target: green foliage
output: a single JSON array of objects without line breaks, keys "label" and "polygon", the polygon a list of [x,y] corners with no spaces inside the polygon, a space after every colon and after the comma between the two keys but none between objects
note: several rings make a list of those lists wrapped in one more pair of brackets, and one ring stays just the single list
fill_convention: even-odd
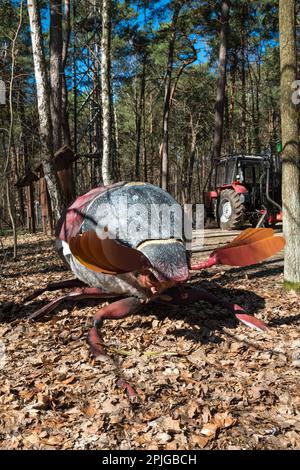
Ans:
[{"label": "green foliage", "polygon": [[296,283],[284,280],[283,286],[285,290],[290,291],[294,291],[298,293],[300,293],[300,283]]},{"label": "green foliage", "polygon": [[[147,0],[113,0],[112,5],[112,85],[115,118],[112,124],[114,132],[114,150],[119,170],[119,179],[133,179],[137,136],[137,117],[142,114],[142,128],[140,156],[142,177],[159,184],[160,168],[159,152],[162,136],[162,115],[169,40],[171,35],[171,20],[175,1],[154,2]],[[227,94],[223,151],[241,150],[241,120],[244,113],[246,121],[246,151],[254,151],[275,148],[280,136],[279,93],[280,78],[278,44],[278,1],[242,0],[238,2],[231,2],[230,33],[227,73]],[[171,192],[181,198],[181,181],[185,181],[191,149],[192,136],[196,135],[196,147],[192,189],[192,200],[200,201],[202,188],[210,165],[213,132],[213,122],[216,88],[216,70],[218,59],[221,1],[183,1],[177,25],[172,86],[176,81],[177,74],[184,60],[191,56],[194,46],[198,52],[198,60],[186,68],[180,77],[172,102],[169,121],[169,139]],[[72,20],[70,51],[65,72],[69,90],[69,119],[74,139],[74,37],[80,44],[76,50],[77,82],[77,109],[87,101],[77,117],[77,136],[86,133],[80,144],[80,153],[88,154],[96,150],[100,153],[99,161],[80,158],[77,181],[80,192],[94,184],[93,168],[101,163],[101,134],[98,123],[91,124],[91,117],[96,108],[101,115],[101,89],[89,97],[91,89],[99,79],[100,67],[100,51],[93,46],[100,42],[101,29],[100,2],[76,1],[76,15]],[[26,7],[24,3],[24,19],[17,46],[17,71],[14,85],[13,102],[15,112],[14,139],[20,175],[24,172],[22,135],[26,132],[31,168],[35,167],[40,159],[36,103],[36,92],[34,84],[31,47]],[[0,48],[7,51],[5,61],[0,53],[1,74],[8,84],[10,73],[10,52],[11,42],[18,20],[19,4],[10,0],[3,0],[0,5]],[[1,127],[7,128],[9,115],[7,106],[0,109]],[[25,107],[25,121],[21,127],[21,102]],[[44,19],[50,2],[41,2]],[[45,30],[45,48],[48,62],[48,32]],[[145,71],[145,91],[141,99],[142,76]],[[3,164],[4,151],[0,144],[0,159]],[[243,67],[245,74],[245,85],[241,86]],[[92,62],[92,67],[88,73],[88,67]]]}]

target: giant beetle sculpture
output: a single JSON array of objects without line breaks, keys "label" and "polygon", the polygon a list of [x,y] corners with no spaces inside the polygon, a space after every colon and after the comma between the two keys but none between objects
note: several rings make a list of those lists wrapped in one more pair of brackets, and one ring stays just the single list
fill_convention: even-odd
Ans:
[{"label": "giant beetle sculpture", "polygon": [[[103,307],[95,314],[93,326],[88,335],[88,341],[92,355],[97,359],[108,359],[99,329],[105,319],[120,319],[138,311],[143,304],[150,302],[181,305],[202,300],[225,307],[229,313],[244,324],[262,331],[268,329],[265,324],[253,316],[248,314],[238,305],[217,297],[200,287],[192,287],[187,284],[189,277],[189,270],[200,270],[219,264],[234,266],[246,266],[257,263],[273,255],[284,247],[284,239],[274,235],[273,230],[268,228],[256,229],[246,229],[230,243],[213,251],[206,262],[193,264],[190,253],[186,250],[184,234],[173,232],[177,225],[182,228],[182,213],[175,210],[173,216],[169,232],[164,230],[160,216],[162,206],[171,213],[173,208],[179,208],[176,202],[168,193],[157,187],[147,183],[122,183],[94,189],[76,199],[74,203],[68,208],[58,224],[56,244],[59,253],[74,275],[75,279],[53,283],[29,296],[26,300],[32,300],[43,292],[76,287],[75,291],[54,300],[33,314],[30,318],[37,318],[52,311],[63,301],[73,301],[91,298],[102,299],[120,297],[117,301]],[[119,382],[132,397],[136,397],[133,390],[127,382]]]}]

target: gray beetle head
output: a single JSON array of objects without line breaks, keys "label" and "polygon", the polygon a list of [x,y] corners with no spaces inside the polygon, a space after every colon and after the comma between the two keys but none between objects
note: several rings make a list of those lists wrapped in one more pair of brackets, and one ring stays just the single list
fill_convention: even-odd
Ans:
[{"label": "gray beetle head", "polygon": [[179,283],[184,282],[188,279],[189,275],[186,252],[183,242],[175,239],[170,239],[166,240],[149,240],[142,243],[138,248],[149,260],[152,266],[150,269],[159,282],[173,281]]}]

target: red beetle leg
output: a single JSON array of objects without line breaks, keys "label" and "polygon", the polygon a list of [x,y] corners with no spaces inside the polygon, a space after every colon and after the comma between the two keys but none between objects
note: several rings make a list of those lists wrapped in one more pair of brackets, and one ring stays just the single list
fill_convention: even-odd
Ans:
[{"label": "red beetle leg", "polygon": [[31,294],[24,299],[24,303],[30,301],[34,299],[43,293],[47,291],[53,291],[61,289],[70,288],[83,287],[87,285],[85,283],[78,279],[68,279],[70,280],[61,281],[53,283],[50,283],[44,288],[36,290]]},{"label": "red beetle leg", "polygon": [[68,294],[55,299],[44,306],[29,316],[29,319],[36,319],[46,314],[50,313],[58,306],[65,301],[70,301],[74,302],[78,300],[89,299],[103,299],[107,298],[116,297],[116,294],[106,293],[97,288],[91,288],[87,287],[82,289],[79,291],[75,291]]},{"label": "red beetle leg", "polygon": [[[236,304],[232,304],[224,298],[220,299],[213,294],[201,288],[174,288],[166,290],[161,296],[161,300],[165,303],[181,305],[187,304],[203,300],[209,302],[214,305],[218,305],[227,309],[236,319],[250,327],[260,331],[264,331],[268,329],[266,325],[263,322],[251,315],[246,314],[243,308]],[[158,297],[158,302],[160,301]]]},{"label": "red beetle leg", "polygon": [[97,359],[108,359],[108,358],[105,352],[104,345],[102,338],[98,332],[98,328],[102,326],[103,320],[108,319],[120,319],[130,315],[131,314],[136,312],[141,306],[141,301],[134,297],[129,297],[131,298],[122,299],[112,303],[112,304],[103,307],[98,311],[94,317],[94,324],[93,328],[89,332],[87,340],[90,347],[90,351],[93,356]]},{"label": "red beetle leg", "polygon": [[139,401],[138,396],[135,390],[132,386],[130,386],[132,385],[122,378],[119,378],[117,381],[117,386],[125,390],[127,395],[129,399],[132,403],[136,403]]},{"label": "red beetle leg", "polygon": [[[87,341],[90,347],[90,353],[97,359],[112,362],[106,353],[103,340],[98,331],[98,328],[101,327],[105,319],[120,319],[138,311],[142,304],[141,300],[131,296],[130,298],[122,299],[111,304],[101,308],[96,314],[94,318],[94,325],[88,335]],[[117,380],[117,386],[125,390],[130,401],[134,403],[138,402],[138,396],[132,386],[124,378],[119,376]]]},{"label": "red beetle leg", "polygon": [[195,264],[191,264],[191,261],[190,264],[189,269],[192,270],[196,271],[209,268],[218,264],[218,260],[216,255],[212,255],[214,256],[210,256],[208,260],[204,262],[199,262]]}]

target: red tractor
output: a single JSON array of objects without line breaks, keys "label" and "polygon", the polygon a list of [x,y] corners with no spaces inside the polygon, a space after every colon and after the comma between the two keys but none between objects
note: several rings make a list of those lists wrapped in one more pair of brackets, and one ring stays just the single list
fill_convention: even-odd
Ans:
[{"label": "red tractor", "polygon": [[254,227],[273,226],[282,221],[281,198],[281,166],[278,156],[237,154],[227,156],[215,163],[207,180],[203,194],[206,218],[208,222],[214,220],[223,230],[240,229],[248,220]]}]

